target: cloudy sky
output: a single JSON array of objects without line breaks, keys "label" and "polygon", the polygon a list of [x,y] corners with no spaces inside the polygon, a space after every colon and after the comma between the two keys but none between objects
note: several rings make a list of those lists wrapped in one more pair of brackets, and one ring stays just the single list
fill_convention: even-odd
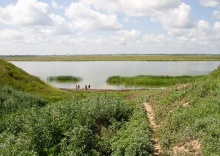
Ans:
[{"label": "cloudy sky", "polygon": [[220,0],[0,0],[0,55],[23,55],[29,54],[33,55],[68,54],[175,54],[220,54]]}]

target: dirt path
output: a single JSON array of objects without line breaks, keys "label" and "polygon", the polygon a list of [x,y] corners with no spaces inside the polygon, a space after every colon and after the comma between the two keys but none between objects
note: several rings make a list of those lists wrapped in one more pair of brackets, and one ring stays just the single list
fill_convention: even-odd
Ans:
[{"label": "dirt path", "polygon": [[[155,132],[158,127],[158,126],[155,122],[155,117],[154,112],[150,104],[146,103],[144,103],[144,106],[147,112],[147,116],[149,120],[151,128],[152,128],[153,133],[154,133],[155,133]],[[159,156],[160,151],[161,149],[160,145],[159,140],[158,138],[154,137],[154,134],[153,134],[153,138],[152,139],[154,143],[154,151],[153,155],[155,156]]]}]

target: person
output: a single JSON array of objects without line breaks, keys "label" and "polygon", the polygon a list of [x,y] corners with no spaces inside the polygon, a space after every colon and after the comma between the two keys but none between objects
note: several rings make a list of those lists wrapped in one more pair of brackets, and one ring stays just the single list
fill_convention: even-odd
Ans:
[{"label": "person", "polygon": [[90,89],[90,85],[88,85],[88,89]]},{"label": "person", "polygon": [[87,85],[85,85],[85,90],[87,90]]}]

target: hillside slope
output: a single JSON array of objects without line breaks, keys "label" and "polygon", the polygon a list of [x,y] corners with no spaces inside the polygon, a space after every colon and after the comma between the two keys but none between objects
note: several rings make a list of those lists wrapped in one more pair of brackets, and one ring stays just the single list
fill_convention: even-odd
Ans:
[{"label": "hillside slope", "polygon": [[161,155],[220,155],[220,67],[210,74],[199,79],[193,83],[182,85],[178,85],[156,94],[147,98],[147,102],[153,106],[155,113],[157,123],[159,127],[156,133],[157,136],[160,140],[162,151]]},{"label": "hillside slope", "polygon": [[17,67],[12,64],[0,59],[0,87],[7,85],[19,90],[21,90],[29,93],[34,94],[45,99],[46,100],[52,102],[58,101],[69,97],[69,94],[53,87],[40,80],[40,79],[27,73],[21,69]]}]

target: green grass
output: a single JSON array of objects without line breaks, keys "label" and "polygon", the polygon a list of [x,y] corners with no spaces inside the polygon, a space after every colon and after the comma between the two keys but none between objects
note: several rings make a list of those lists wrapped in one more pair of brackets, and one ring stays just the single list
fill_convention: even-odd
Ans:
[{"label": "green grass", "polygon": [[71,96],[69,93],[62,91],[53,87],[42,81],[37,77],[31,75],[27,73],[21,69],[17,67],[12,64],[0,59],[0,87],[4,86],[6,85],[11,86],[16,89],[21,90],[26,92],[31,93],[40,97],[41,97],[50,102],[53,102],[62,100],[70,98]]},{"label": "green grass", "polygon": [[3,89],[0,88],[1,110],[2,110],[0,118],[0,148],[0,153],[3,155],[60,155],[86,155],[97,156],[106,155],[104,156],[116,155],[137,156],[135,155],[145,156],[150,155],[152,151],[151,133],[144,108],[139,104],[143,101],[138,98],[131,100],[127,100],[128,93],[103,92],[105,93],[98,93],[74,92],[71,100],[54,104],[48,104],[36,97],[35,97],[7,87]]},{"label": "green grass", "polygon": [[192,82],[198,78],[203,77],[201,76],[152,76],[144,75],[140,75],[138,76],[129,77],[117,76],[112,76],[107,79],[107,83],[111,85],[124,85],[127,87],[161,87],[165,87],[177,84],[184,83]]},{"label": "green grass", "polygon": [[51,76],[47,78],[47,81],[50,82],[67,83],[76,83],[82,81],[82,78],[81,77],[69,76]]},{"label": "green grass", "polygon": [[10,61],[219,61],[220,59],[220,55],[73,55],[65,56],[61,55],[53,56],[36,56],[29,55],[25,56],[6,56],[4,57],[2,56],[3,59]]},{"label": "green grass", "polygon": [[[157,123],[161,126],[156,133],[157,137],[160,138],[161,145],[162,149],[162,155],[174,155],[173,150],[174,146],[185,147],[191,142],[198,141],[201,145],[201,150],[200,148],[201,155],[220,155],[220,67],[207,76],[202,77],[194,82],[186,85],[179,85],[168,89],[159,93],[152,95],[147,98],[147,102],[151,104],[155,111]],[[187,147],[193,153],[188,153],[188,155],[193,155],[194,149]],[[178,154],[183,155],[183,152]]]}]

